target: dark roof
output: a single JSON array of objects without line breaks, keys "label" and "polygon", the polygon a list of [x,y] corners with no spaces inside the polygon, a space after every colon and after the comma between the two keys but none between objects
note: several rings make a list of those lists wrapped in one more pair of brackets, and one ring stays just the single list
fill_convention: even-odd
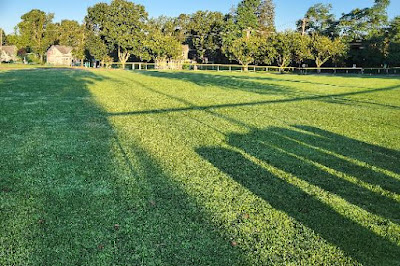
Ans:
[{"label": "dark roof", "polygon": [[16,46],[15,45],[12,45],[8,46],[2,46],[1,49],[2,50],[6,53],[10,55],[15,55],[17,54],[17,50],[18,50]]},{"label": "dark roof", "polygon": [[73,49],[72,47],[59,45],[54,45],[54,46],[59,52],[63,54],[67,54],[71,52]]}]

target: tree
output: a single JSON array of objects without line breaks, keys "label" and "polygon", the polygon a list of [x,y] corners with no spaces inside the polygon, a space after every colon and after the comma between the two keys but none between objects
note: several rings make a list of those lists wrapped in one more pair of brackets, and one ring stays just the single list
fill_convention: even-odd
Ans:
[{"label": "tree", "polygon": [[272,0],[263,0],[259,6],[258,9],[258,22],[259,30],[265,34],[266,35],[271,34],[269,33],[275,32],[275,7]]},{"label": "tree", "polygon": [[253,29],[259,29],[260,24],[259,23],[260,19],[259,18],[259,12],[261,4],[261,0],[242,0],[238,5],[236,12],[236,22],[240,30]]},{"label": "tree", "polygon": [[128,59],[132,55],[142,58],[145,52],[144,45],[146,36],[145,35],[145,23],[147,19],[147,14],[144,7],[125,0],[113,0],[109,6],[106,9],[104,20],[104,29],[103,27],[104,35],[108,42],[112,43],[117,49],[118,56],[119,60],[122,64],[122,68],[125,68],[125,64]]},{"label": "tree", "polygon": [[337,58],[345,55],[348,49],[348,45],[344,43],[342,39],[338,38],[331,40],[330,38],[316,34],[311,37],[311,56],[315,61],[317,68],[319,68],[329,60],[333,58],[333,60]]},{"label": "tree", "polygon": [[303,19],[298,20],[296,24],[299,32],[304,32],[308,34],[317,34],[331,37],[338,35],[337,28],[337,23],[335,17],[331,12],[332,8],[332,4],[326,4],[318,3],[309,8],[305,15]]},{"label": "tree", "polygon": [[28,47],[35,53],[39,56],[41,64],[44,62],[43,58],[49,46],[53,44],[57,37],[57,32],[56,25],[51,22],[54,16],[53,14],[46,14],[45,12],[35,9],[25,14],[21,18],[22,20],[17,26],[19,30],[20,37],[19,39],[21,46]]},{"label": "tree", "polygon": [[72,53],[75,57],[81,59],[81,66],[83,66],[83,62],[85,57],[86,43],[85,45],[86,39],[86,30],[84,25],[80,25],[77,21],[71,20],[62,20],[59,29],[59,44],[73,47]]},{"label": "tree", "polygon": [[396,66],[400,66],[400,16],[396,16],[391,22],[388,31],[389,41],[390,41],[388,49],[388,63],[393,65]]},{"label": "tree", "polygon": [[233,41],[231,47],[229,48],[233,58],[239,62],[243,67],[244,71],[248,71],[248,65],[253,62],[260,61],[267,63],[271,62],[273,55],[273,50],[272,46],[271,46],[266,43],[266,39],[259,36],[255,36],[251,35],[252,36],[244,36]]},{"label": "tree", "polygon": [[294,60],[298,63],[302,62],[305,59],[311,58],[311,52],[309,48],[310,41],[308,36],[303,36],[299,33],[291,31],[286,31],[281,33],[276,34],[273,38],[273,44],[276,50],[276,54],[275,58],[277,63],[281,68],[289,66]]},{"label": "tree", "polygon": [[224,55],[230,60],[235,60],[234,56],[231,52],[231,48],[234,41],[239,38],[243,36],[238,26],[235,22],[234,16],[233,14],[229,14],[225,16],[222,30],[220,34],[221,36],[221,50]]},{"label": "tree", "polygon": [[108,41],[105,35],[104,25],[106,18],[106,14],[108,11],[108,5],[104,3],[99,3],[91,7],[88,8],[88,12],[85,18],[86,34],[86,46],[91,56],[100,61],[102,66],[110,59],[109,55],[111,51],[113,44]]},{"label": "tree", "polygon": [[201,60],[204,63],[206,56],[215,57],[218,52],[221,48],[221,35],[220,35],[224,23],[223,19],[224,17],[222,13],[218,12],[202,11],[198,11],[191,16],[190,21],[188,26],[191,32],[190,39],[190,43],[192,47],[196,50],[197,58]]},{"label": "tree", "polygon": [[175,19],[175,24],[176,26],[175,31],[175,35],[181,43],[185,43],[187,41],[188,35],[190,32],[190,26],[189,28],[190,22],[190,15],[186,14],[181,14],[176,18]]},{"label": "tree", "polygon": [[96,59],[100,60],[100,63],[102,67],[109,59],[110,49],[106,42],[102,39],[102,37],[92,32],[90,32],[87,37],[86,46],[91,56],[92,56]]},{"label": "tree", "polygon": [[149,24],[147,38],[145,46],[147,50],[150,57],[155,61],[166,61],[172,59],[176,59],[182,55],[182,46],[180,42],[177,37],[173,35],[173,31],[166,30],[162,25],[166,25],[163,22],[161,26],[159,20],[151,20]]},{"label": "tree", "polygon": [[339,21],[339,27],[341,32],[348,41],[361,40],[372,36],[378,33],[381,29],[385,27],[387,23],[387,8],[391,0],[374,0],[375,4],[371,7],[362,9],[357,8],[346,14],[343,14]]},{"label": "tree", "polygon": [[293,41],[292,39],[293,47],[293,61],[300,65],[303,61],[308,59],[312,59],[311,51],[310,47],[311,43],[311,39],[310,36],[306,35],[302,35],[299,33],[295,33],[293,36]]}]

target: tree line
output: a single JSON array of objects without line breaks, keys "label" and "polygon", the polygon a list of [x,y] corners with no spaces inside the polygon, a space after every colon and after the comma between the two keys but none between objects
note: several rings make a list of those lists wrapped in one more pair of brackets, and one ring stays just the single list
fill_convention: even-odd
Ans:
[{"label": "tree line", "polygon": [[182,14],[177,17],[167,17],[149,18],[144,6],[125,0],[113,0],[110,4],[100,3],[88,8],[83,24],[73,20],[63,20],[59,23],[53,23],[54,15],[35,9],[23,15],[13,34],[2,36],[6,44],[14,44],[19,48],[20,54],[32,53],[42,64],[47,50],[53,44],[65,45],[73,47],[73,55],[80,60],[95,59],[100,61],[102,65],[116,61],[124,64],[129,61],[162,61],[180,59],[182,55],[182,45],[187,44],[190,48],[191,58],[200,63],[214,62],[219,63],[238,62],[246,68],[249,64],[257,64],[266,65],[275,64],[281,67],[305,64],[313,64],[318,68],[326,64],[341,66],[356,64],[360,66],[373,66],[396,65],[400,58],[400,15],[389,22],[387,14],[388,0],[375,0],[372,7],[355,9],[337,19],[334,15],[330,4],[317,4],[310,7],[304,16],[298,20],[296,30],[277,31],[275,27],[275,8],[272,0],[243,0],[227,14],[208,11],[198,11],[193,14]]}]

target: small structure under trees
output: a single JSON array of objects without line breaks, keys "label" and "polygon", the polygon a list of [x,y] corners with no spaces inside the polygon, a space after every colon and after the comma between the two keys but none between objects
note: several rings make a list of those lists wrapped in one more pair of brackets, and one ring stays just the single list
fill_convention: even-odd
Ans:
[{"label": "small structure under trees", "polygon": [[0,49],[0,62],[6,62],[17,61],[18,58],[17,55],[18,50],[16,46],[14,45],[9,45],[7,46],[1,46]]},{"label": "small structure under trees", "polygon": [[48,49],[47,54],[47,63],[53,65],[71,65],[74,59],[72,52],[73,48],[68,46],[57,45],[53,45]]}]

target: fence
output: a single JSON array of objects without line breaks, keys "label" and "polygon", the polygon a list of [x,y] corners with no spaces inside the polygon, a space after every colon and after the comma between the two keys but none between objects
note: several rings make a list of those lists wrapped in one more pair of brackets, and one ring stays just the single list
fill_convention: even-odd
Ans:
[{"label": "fence", "polygon": [[[358,68],[334,67],[336,68],[324,67],[319,68],[313,67],[308,67],[304,68],[300,67],[289,67],[267,66],[262,66],[250,65],[246,67],[241,65],[227,64],[199,64],[185,63],[181,65],[183,70],[196,70],[203,71],[201,70],[216,71],[228,71],[245,72],[243,71],[256,72],[288,73],[309,74],[368,74],[372,75],[387,74],[400,74],[400,67],[390,68]],[[152,70],[157,69],[157,65],[155,63],[139,62],[126,62],[124,70]],[[122,63],[111,63],[106,66],[107,68],[120,69],[123,67]]]}]

